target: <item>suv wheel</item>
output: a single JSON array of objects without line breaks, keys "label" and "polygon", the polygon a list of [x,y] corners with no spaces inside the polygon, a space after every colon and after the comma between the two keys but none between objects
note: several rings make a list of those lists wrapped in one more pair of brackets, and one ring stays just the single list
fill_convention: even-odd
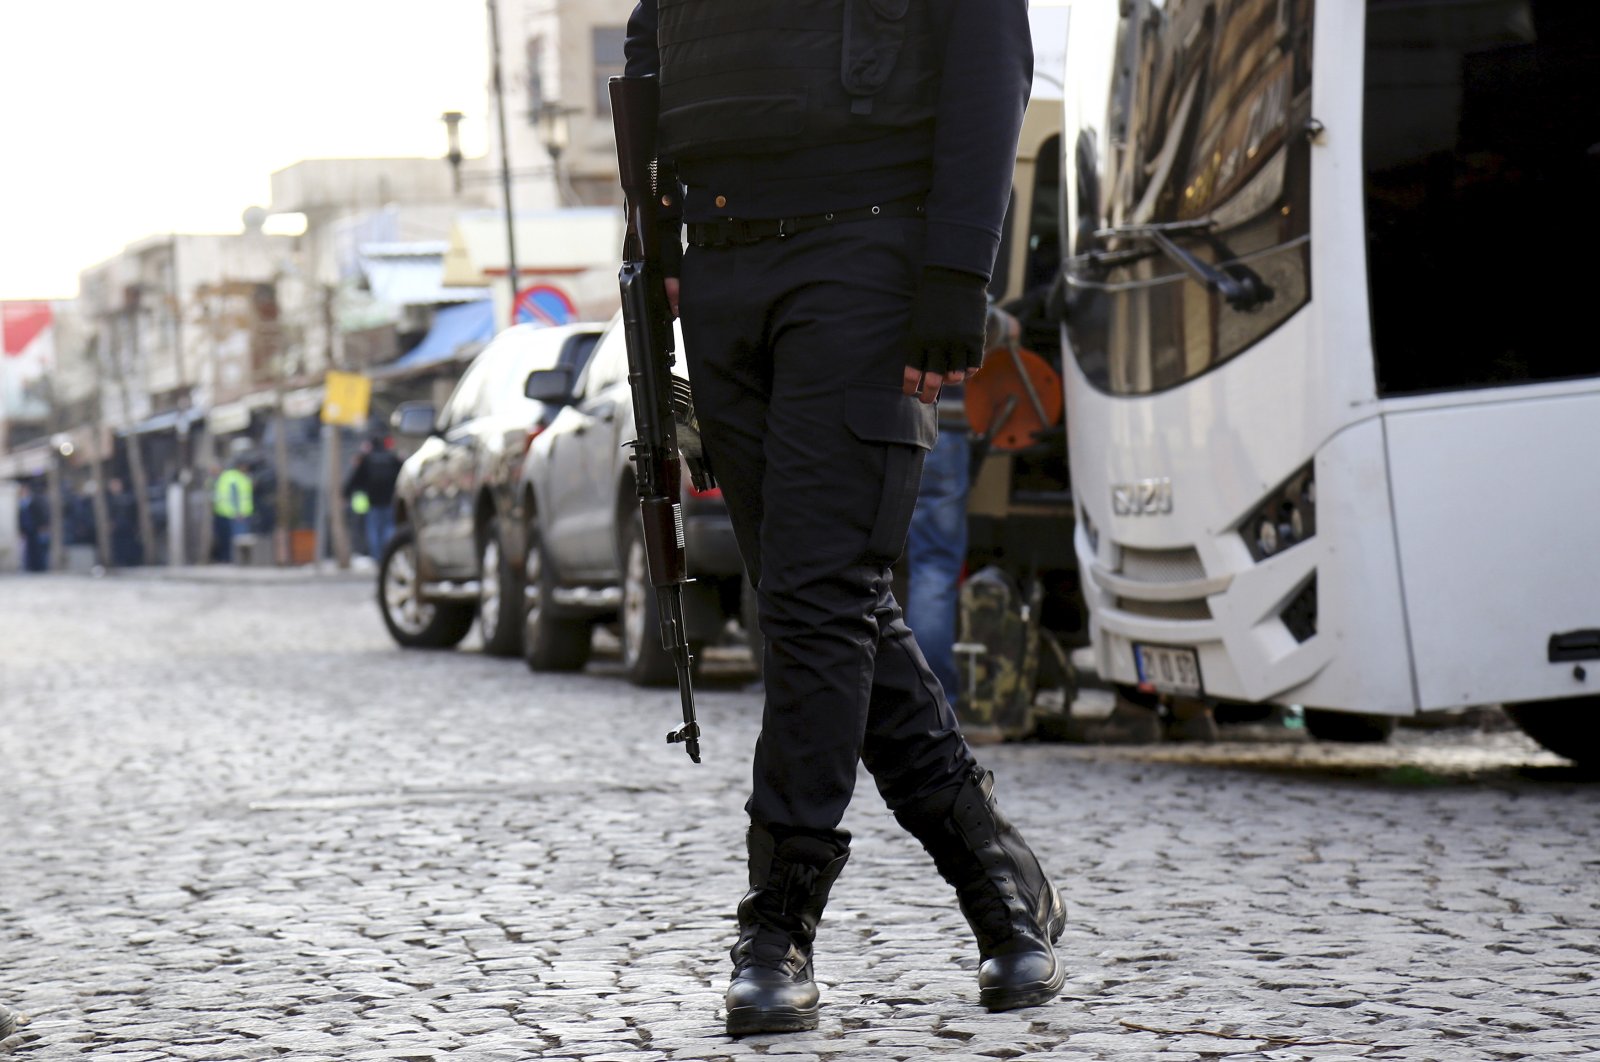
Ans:
[{"label": "suv wheel", "polygon": [[676,684],[676,671],[672,656],[661,645],[656,591],[650,580],[641,523],[637,517],[627,524],[629,531],[623,550],[622,593],[619,628],[623,669],[629,681],[638,686],[667,686]]},{"label": "suv wheel", "polygon": [[498,519],[490,518],[483,531],[479,560],[480,585],[481,589],[478,607],[479,628],[485,653],[496,656],[515,656],[521,652],[521,570],[505,552]]},{"label": "suv wheel", "polygon": [[469,631],[474,618],[474,609],[468,604],[449,602],[428,602],[422,598],[414,530],[407,526],[396,529],[384,551],[380,564],[377,591],[378,601],[385,625],[396,643],[405,648],[449,648],[459,643]]},{"label": "suv wheel", "polygon": [[536,517],[530,516],[526,532],[523,572],[520,581],[524,609],[523,624],[523,650],[526,663],[535,672],[581,670],[588,662],[592,645],[592,629],[587,620],[558,616],[553,607],[554,574],[544,555],[541,536]]}]

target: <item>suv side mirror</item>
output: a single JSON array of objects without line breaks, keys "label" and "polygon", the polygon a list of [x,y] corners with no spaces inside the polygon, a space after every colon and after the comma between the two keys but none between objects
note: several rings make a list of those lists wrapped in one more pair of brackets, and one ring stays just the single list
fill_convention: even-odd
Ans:
[{"label": "suv side mirror", "polygon": [[403,402],[393,412],[390,421],[394,434],[405,437],[423,437],[433,434],[435,426],[436,412],[431,402]]},{"label": "suv side mirror", "polygon": [[553,405],[563,405],[570,404],[572,397],[572,371],[567,367],[532,371],[528,378],[525,387],[525,396],[530,399]]}]

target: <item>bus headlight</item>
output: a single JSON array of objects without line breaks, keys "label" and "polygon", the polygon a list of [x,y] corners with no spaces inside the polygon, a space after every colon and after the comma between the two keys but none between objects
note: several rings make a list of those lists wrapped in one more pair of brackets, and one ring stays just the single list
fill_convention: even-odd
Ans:
[{"label": "bus headlight", "polygon": [[1265,499],[1241,524],[1240,532],[1253,558],[1258,562],[1314,537],[1316,529],[1316,500],[1313,464],[1308,463]]}]

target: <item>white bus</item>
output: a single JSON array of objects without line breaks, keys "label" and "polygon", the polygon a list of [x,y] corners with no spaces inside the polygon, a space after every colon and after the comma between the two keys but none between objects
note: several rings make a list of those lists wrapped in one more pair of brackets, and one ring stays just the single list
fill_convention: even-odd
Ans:
[{"label": "white bus", "polygon": [[1302,706],[1313,734],[1357,740],[1384,737],[1398,716],[1498,702],[1542,745],[1573,759],[1600,762],[1600,237],[1600,4],[1585,0],[1094,0],[1074,4],[1068,45],[1063,175],[1069,449],[1077,517],[1075,546],[1088,602],[1095,665],[1106,680],[1154,694]]}]

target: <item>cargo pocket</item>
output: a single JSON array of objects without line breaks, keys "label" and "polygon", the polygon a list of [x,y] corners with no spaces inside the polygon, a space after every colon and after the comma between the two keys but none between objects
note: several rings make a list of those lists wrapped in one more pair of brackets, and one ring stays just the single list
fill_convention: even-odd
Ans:
[{"label": "cargo pocket", "polygon": [[889,81],[905,41],[906,30],[904,20],[910,0],[846,0],[841,80],[844,88],[852,97],[852,114],[869,115],[872,110],[872,99]]},{"label": "cargo pocket", "polygon": [[884,455],[884,476],[878,505],[866,549],[868,558],[883,563],[893,563],[903,552],[917,498],[923,464],[937,437],[936,407],[892,388],[854,384],[845,393],[845,418],[847,427],[860,442],[882,447]]}]

